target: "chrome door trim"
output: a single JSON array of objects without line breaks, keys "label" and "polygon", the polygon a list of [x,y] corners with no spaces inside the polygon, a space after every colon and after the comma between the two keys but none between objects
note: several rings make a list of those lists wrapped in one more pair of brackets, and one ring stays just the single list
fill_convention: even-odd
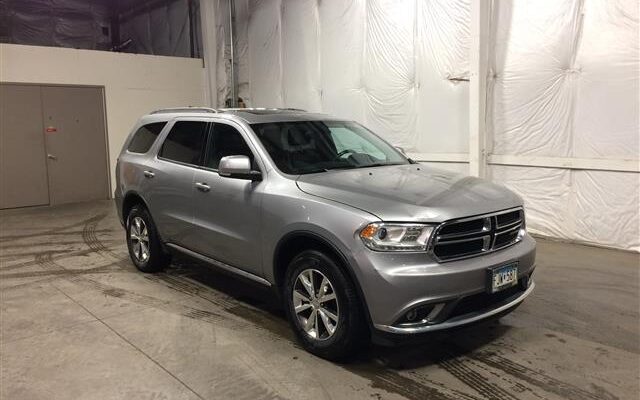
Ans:
[{"label": "chrome door trim", "polygon": [[243,277],[266,286],[271,286],[270,282],[263,278],[238,268],[217,260],[211,258],[178,245],[173,243],[166,243],[167,246],[172,248],[185,254],[220,268],[224,270]]}]

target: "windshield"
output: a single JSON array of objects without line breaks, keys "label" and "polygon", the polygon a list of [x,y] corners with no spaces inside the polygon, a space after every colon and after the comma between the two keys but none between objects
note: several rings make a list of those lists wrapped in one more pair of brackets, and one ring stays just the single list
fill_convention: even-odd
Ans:
[{"label": "windshield", "polygon": [[260,123],[251,125],[256,134],[277,166],[282,172],[290,174],[301,174],[321,172],[333,169],[362,168],[375,166],[388,165],[409,164],[409,160],[393,147],[357,123],[349,121],[295,121],[289,122]]}]

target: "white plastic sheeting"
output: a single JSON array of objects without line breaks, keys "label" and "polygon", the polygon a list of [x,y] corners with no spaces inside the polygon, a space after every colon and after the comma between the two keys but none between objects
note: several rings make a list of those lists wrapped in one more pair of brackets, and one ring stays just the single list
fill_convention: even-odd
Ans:
[{"label": "white plastic sheeting", "polygon": [[[240,95],[250,107],[292,107],[324,112],[359,121],[411,153],[468,153],[469,105],[468,99],[470,0],[236,0],[237,40],[237,66]],[[496,155],[625,159],[639,160],[639,111],[638,0],[501,0],[492,2],[487,108],[488,152]],[[491,165],[488,178],[509,186],[524,197],[528,211],[529,228],[541,234],[640,251],[639,180],[638,173]],[[448,163],[441,166],[467,172],[465,165]]]},{"label": "white plastic sheeting", "polygon": [[602,171],[577,171],[562,169],[527,167],[491,166],[489,176],[492,180],[506,185],[524,198],[527,209],[527,225],[531,232],[553,237],[640,251],[640,239],[638,214],[640,201],[640,180],[637,173]]},{"label": "white plastic sheeting", "polygon": [[469,1],[361,0],[321,1],[317,0],[237,0],[236,7],[247,11],[244,18],[237,14],[237,31],[247,31],[246,37],[238,37],[238,48],[248,48],[246,55],[238,55],[238,64],[249,66],[238,71],[239,82],[248,82],[248,88],[240,87],[240,95],[249,105],[264,107],[292,107],[324,112],[357,120],[410,152],[467,152],[468,108],[468,92],[466,83],[448,78],[465,78],[468,73],[469,15]]},{"label": "white plastic sheeting", "polygon": [[[638,0],[568,0],[504,1],[495,2],[493,50],[489,87],[489,124],[493,141],[489,151],[494,154],[638,160],[640,151],[639,113],[640,109],[639,90]],[[492,166],[491,179],[506,184],[524,196],[529,212],[529,227],[542,234],[629,249],[640,250],[639,205],[640,178],[637,173],[565,170],[525,167]]]},{"label": "white plastic sheeting", "polygon": [[491,99],[493,131],[493,153],[551,156],[607,158],[623,157],[637,159],[639,146],[638,119],[639,102],[638,57],[638,0],[617,1],[607,0],[537,0],[533,1],[496,1],[494,61],[492,78],[493,94]]},{"label": "white plastic sheeting", "polygon": [[[231,77],[230,66],[231,53],[229,23],[229,0],[201,0],[200,6],[203,54],[206,81],[208,86],[205,91],[208,104],[213,107],[223,107],[230,96]],[[241,53],[246,54],[246,50]]]}]

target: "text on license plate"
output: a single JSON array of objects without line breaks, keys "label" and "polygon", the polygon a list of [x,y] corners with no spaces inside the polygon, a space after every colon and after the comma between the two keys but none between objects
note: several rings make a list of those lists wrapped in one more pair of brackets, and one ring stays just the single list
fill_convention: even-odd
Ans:
[{"label": "text on license plate", "polygon": [[514,285],[517,284],[518,277],[518,272],[517,263],[502,266],[492,270],[492,276],[491,283],[492,281],[491,291],[496,292]]}]

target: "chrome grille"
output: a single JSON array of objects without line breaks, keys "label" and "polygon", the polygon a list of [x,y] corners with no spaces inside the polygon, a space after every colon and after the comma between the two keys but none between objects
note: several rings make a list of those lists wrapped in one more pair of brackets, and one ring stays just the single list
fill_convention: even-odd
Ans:
[{"label": "chrome grille", "polygon": [[505,248],[514,244],[520,240],[520,229],[525,227],[524,212],[522,208],[518,208],[490,214],[444,222],[436,228],[430,251],[439,261],[450,261],[463,258],[471,257]]}]

